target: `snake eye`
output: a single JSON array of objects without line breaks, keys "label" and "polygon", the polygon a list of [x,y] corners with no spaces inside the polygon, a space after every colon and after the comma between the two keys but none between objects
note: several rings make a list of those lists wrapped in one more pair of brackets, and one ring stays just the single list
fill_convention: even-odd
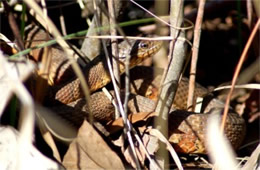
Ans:
[{"label": "snake eye", "polygon": [[141,48],[148,48],[148,43],[142,42],[139,44],[140,49]]}]

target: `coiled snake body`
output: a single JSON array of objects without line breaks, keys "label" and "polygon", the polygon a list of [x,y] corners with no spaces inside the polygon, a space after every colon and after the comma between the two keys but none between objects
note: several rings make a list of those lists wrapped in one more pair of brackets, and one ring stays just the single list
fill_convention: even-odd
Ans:
[{"label": "coiled snake body", "polygon": [[[80,85],[80,81],[76,78],[67,83],[59,85],[51,90],[54,94],[56,100],[69,106],[67,109],[62,109],[63,105],[52,109],[56,111],[61,115],[78,125],[82,122],[86,115],[86,112],[91,111],[95,119],[102,122],[107,122],[113,119],[114,110],[113,106],[107,97],[101,92],[96,92],[91,95],[90,108],[87,108],[85,104],[85,99],[82,99],[83,95]],[[205,132],[205,126],[209,114],[197,114],[192,112],[188,112],[184,110],[175,110],[170,115],[169,126],[170,136],[169,141],[173,143],[176,149],[181,152],[190,153],[205,153],[206,151],[204,146]],[[148,98],[153,98],[155,92],[159,87],[160,77],[161,74],[154,76],[154,70],[150,67],[136,67],[131,70],[131,77],[132,81],[135,85],[131,85],[134,92],[144,95],[145,97],[132,95],[128,104],[130,112],[152,112],[155,106],[155,102]],[[119,56],[120,66],[120,73],[124,73],[124,60],[127,55],[131,55],[130,67],[133,67],[148,57],[149,57],[155,53],[160,49],[162,42],[158,41],[130,41],[130,45],[126,42],[120,43],[119,48],[120,52]],[[105,57],[98,57],[90,62],[85,69],[83,69],[87,83],[91,92],[93,92],[109,83],[111,79],[108,72],[108,69]],[[235,149],[240,145],[245,133],[245,122],[241,117],[234,113],[230,113],[226,122],[225,133]],[[51,69],[54,72],[51,77],[52,82],[56,82],[60,72],[64,72],[62,64],[65,66],[69,66],[69,64],[64,64],[66,60],[63,51],[52,46],[52,60],[55,61]],[[186,108],[188,85],[187,79],[183,78],[179,85],[175,98],[174,103],[175,108],[184,109]],[[39,43],[39,41],[35,41],[41,37],[46,37],[46,33],[38,29],[37,29],[29,33],[27,40],[32,40]],[[208,93],[206,89],[197,84],[195,92],[195,97],[204,96]],[[214,99],[210,103],[210,105],[216,105],[223,107],[222,103]],[[33,43],[26,46],[31,47],[37,45]],[[68,108],[77,109],[74,111]],[[62,68],[58,72],[57,68]],[[209,110],[207,106],[205,110]]]}]

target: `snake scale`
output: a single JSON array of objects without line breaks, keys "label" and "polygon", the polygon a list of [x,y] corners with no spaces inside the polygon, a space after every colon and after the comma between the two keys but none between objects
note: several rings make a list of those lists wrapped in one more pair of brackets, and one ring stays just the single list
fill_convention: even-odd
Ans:
[{"label": "snake scale", "polygon": [[[98,56],[85,67],[83,68],[83,72],[91,93],[92,93],[89,103],[90,108],[86,108],[86,103],[81,90],[79,79],[74,78],[64,83],[60,83],[63,77],[68,77],[73,76],[70,65],[65,56],[64,52],[56,46],[51,46],[52,62],[50,70],[50,82],[58,85],[51,88],[51,93],[54,98],[65,105],[55,107],[51,108],[66,119],[68,119],[77,126],[79,126],[90,110],[96,120],[104,123],[114,119],[114,108],[110,100],[106,97],[104,93],[96,90],[108,84],[111,80],[109,75],[105,57]],[[124,41],[119,46],[120,73],[123,74],[124,70],[124,62],[126,55],[131,54],[130,67],[135,67],[130,71],[131,79],[131,92],[139,95],[130,94],[130,99],[128,104],[129,112],[135,113],[140,112],[150,112],[154,110],[156,102],[155,101],[162,75],[162,70],[156,72],[150,67],[134,66],[156,53],[160,49],[162,42],[158,41],[134,41],[130,40],[130,45]],[[187,153],[206,153],[205,144],[205,130],[208,114],[189,112],[185,111],[188,91],[188,79],[183,77],[179,84],[173,105],[173,107],[181,110],[172,111],[169,117],[169,140],[174,146],[177,151]],[[229,113],[226,124],[225,133],[234,148],[238,148],[245,134],[245,122],[237,113]],[[32,47],[43,42],[46,38],[51,39],[45,32],[40,29],[31,29],[27,37],[26,47]],[[223,107],[223,103],[213,98],[205,108],[203,112],[208,112],[212,107]],[[195,97],[204,97],[208,92],[206,89],[198,84],[196,84]],[[31,54],[37,56],[41,53],[36,50]],[[60,75],[65,72],[66,75]]]}]

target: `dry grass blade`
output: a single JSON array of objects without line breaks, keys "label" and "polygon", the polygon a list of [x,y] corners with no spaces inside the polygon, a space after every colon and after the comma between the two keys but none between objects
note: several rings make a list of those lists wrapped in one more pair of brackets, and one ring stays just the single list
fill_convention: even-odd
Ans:
[{"label": "dry grass blade", "polygon": [[[58,44],[60,45],[68,57],[69,61],[70,60],[73,70],[74,68],[75,73],[78,77],[81,83],[82,90],[86,97],[86,101],[88,101],[90,95],[89,92],[87,85],[82,72],[75,60],[72,56],[74,56],[74,53],[69,46],[63,39],[61,36],[61,35],[57,29],[54,24],[50,19],[49,17],[45,18],[43,12],[38,5],[34,1],[30,0],[25,0],[26,4],[34,10],[37,15],[36,15],[40,20],[42,24],[47,24],[50,31],[56,39]],[[88,103],[89,102],[85,103],[88,104]]]},{"label": "dry grass blade", "polygon": [[247,162],[241,169],[242,170],[246,170],[259,169],[260,165],[259,161],[260,149],[260,145],[259,143],[257,147],[251,155]]},{"label": "dry grass blade", "polygon": [[48,130],[54,136],[58,139],[64,142],[68,142],[66,143],[72,142],[72,141],[77,135],[77,129],[65,120],[58,116],[50,110],[39,105],[36,105],[36,112],[39,119],[39,122],[37,123],[43,123]]},{"label": "dry grass blade", "polygon": [[[260,90],[260,84],[245,84],[243,85],[235,85],[234,88],[236,89],[240,88],[249,89],[256,89]],[[223,86],[215,88],[214,91],[224,90],[225,89],[229,89],[233,87],[230,85],[226,85],[228,86]]]},{"label": "dry grass blade", "polygon": [[[21,170],[34,169],[42,170],[51,169],[64,169],[62,166],[50,159],[45,156],[41,153],[31,144],[28,145],[28,148],[21,148],[20,142],[19,144],[21,134],[15,129],[13,127],[7,126],[1,126],[0,129],[0,134],[1,136],[0,141],[1,145],[0,154],[0,168],[1,170],[8,169],[17,169]],[[23,158],[19,160],[18,159],[21,153],[22,153]],[[21,165],[21,161],[23,161],[22,163]]]},{"label": "dry grass blade", "polygon": [[9,82],[8,78],[9,79],[4,68],[8,66],[10,71],[9,70],[9,74],[11,74],[12,78],[17,78],[17,81],[23,81],[27,79],[28,77],[32,72],[34,68],[34,66],[31,62],[27,62],[23,63],[24,62],[14,63],[16,62],[8,63],[6,62],[1,52],[0,55],[1,61],[0,66],[1,64],[0,71],[0,75],[1,79],[0,88],[1,92],[0,97],[0,115],[2,114],[7,103],[11,97],[12,93],[12,90],[8,83]]},{"label": "dry grass blade", "polygon": [[207,123],[206,136],[206,145],[210,158],[213,163],[215,168],[222,170],[233,170],[237,169],[238,164],[235,159],[235,155],[230,144],[225,136],[219,131],[220,115],[222,109],[216,109],[211,112],[211,114],[208,119]]},{"label": "dry grass blade", "polygon": [[253,10],[252,1],[248,0],[247,1],[247,5],[246,3],[247,7],[247,11],[248,25],[250,29],[252,22]]},{"label": "dry grass blade", "polygon": [[246,55],[253,40],[256,34],[259,29],[260,25],[260,18],[259,18],[252,31],[244,49],[242,53],[236,68],[232,81],[231,88],[229,92],[225,103],[224,114],[221,126],[221,130],[223,133],[225,125],[225,124],[227,117],[230,101],[234,88],[235,84],[237,80],[238,76],[243,64],[246,57]]},{"label": "dry grass blade", "polygon": [[[28,134],[24,136],[28,137],[24,139],[26,139],[32,140],[32,130],[34,119],[34,115],[33,111],[34,111],[32,98],[31,97],[26,89],[22,83],[19,79],[19,74],[15,68],[14,68],[7,62],[2,54],[0,54],[0,66],[3,70],[4,75],[6,78],[5,83],[8,83],[11,91],[15,93],[21,101],[22,103],[22,110],[21,112],[24,117],[25,115],[25,119],[24,121],[29,124],[25,125],[21,124],[21,131],[25,131],[24,133]],[[33,68],[33,66],[26,71],[28,75],[33,70],[29,70]]]},{"label": "dry grass blade", "polygon": [[[34,106],[31,96],[22,83],[19,79],[18,74],[19,76],[19,74],[16,69],[12,69],[12,65],[9,64],[1,54],[0,59],[0,65],[3,70],[3,71],[5,78],[5,83],[9,85],[10,91],[11,91],[15,94],[21,102],[21,114],[19,122],[19,129],[20,133],[18,137],[17,144],[17,157],[12,161],[17,161],[16,168],[14,169],[23,169],[26,167],[28,167],[28,163],[31,162],[35,155],[34,155],[39,151],[35,150],[33,156],[30,154],[32,146],[31,147],[33,136],[34,125],[35,121]],[[23,71],[26,72],[31,72],[32,67],[28,67],[27,71]],[[40,162],[43,161],[44,160],[39,159],[39,163]],[[35,164],[31,164],[31,166],[35,166]]]}]

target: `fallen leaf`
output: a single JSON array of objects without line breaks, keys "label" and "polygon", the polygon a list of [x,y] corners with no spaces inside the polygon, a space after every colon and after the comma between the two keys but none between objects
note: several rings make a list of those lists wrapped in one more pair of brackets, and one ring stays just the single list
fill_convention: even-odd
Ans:
[{"label": "fallen leaf", "polygon": [[83,124],[79,130],[77,137],[70,145],[69,149],[64,157],[63,164],[66,168],[67,169],[102,169],[124,169],[124,166],[121,160],[114,151],[112,151],[108,145],[106,143],[90,124],[86,121],[84,121]]}]

